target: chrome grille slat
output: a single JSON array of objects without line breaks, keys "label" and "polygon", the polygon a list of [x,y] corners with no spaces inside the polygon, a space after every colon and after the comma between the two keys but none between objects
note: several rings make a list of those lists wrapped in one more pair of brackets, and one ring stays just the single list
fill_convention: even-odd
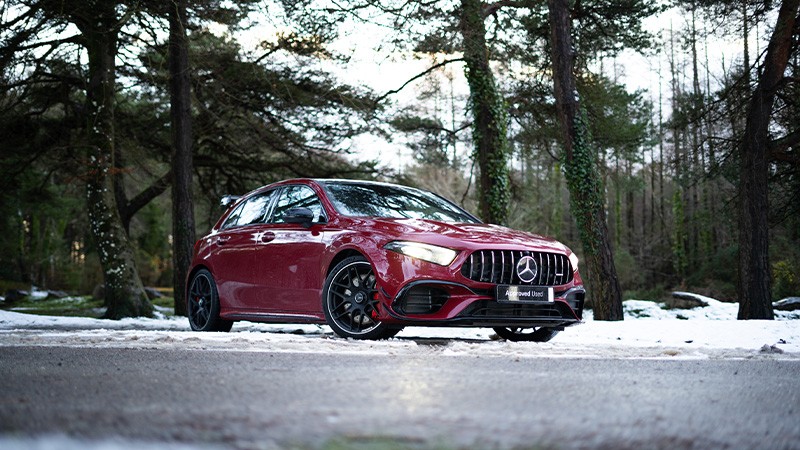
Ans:
[{"label": "chrome grille slat", "polygon": [[[463,276],[474,281],[496,284],[512,284],[548,286],[557,286],[566,284],[572,281],[573,277],[572,269],[568,259],[565,255],[546,252],[512,250],[478,250],[469,255],[460,270]],[[519,278],[516,272],[516,264],[524,256],[531,256],[538,265],[537,276],[529,283],[523,283]]]},{"label": "chrome grille slat", "polygon": [[553,270],[553,274],[555,277],[555,282],[560,284],[561,278],[561,269],[560,271],[561,258],[560,256],[556,256],[556,263],[555,270]]},{"label": "chrome grille slat", "polygon": [[474,279],[473,270],[475,265],[474,262],[475,253],[471,253],[473,254],[470,254],[469,265],[469,274],[467,277],[470,279]]},{"label": "chrome grille slat", "polygon": [[500,283],[504,283],[505,277],[504,279],[505,271],[505,253],[501,251],[500,253],[501,257],[501,266]]},{"label": "chrome grille slat", "polygon": [[514,257],[514,252],[510,252],[511,260],[511,267],[509,280],[509,284],[513,284],[515,273],[516,275],[515,269],[516,265],[516,261]]},{"label": "chrome grille slat", "polygon": [[496,269],[495,262],[495,252],[491,250],[491,264],[490,277],[490,281],[491,283],[495,283],[495,267]]},{"label": "chrome grille slat", "polygon": [[545,273],[545,271],[543,268],[542,253],[538,253],[539,259],[539,270],[537,276],[538,276],[537,281],[538,279],[537,284],[541,285],[546,284],[546,280],[544,283],[542,279]]}]

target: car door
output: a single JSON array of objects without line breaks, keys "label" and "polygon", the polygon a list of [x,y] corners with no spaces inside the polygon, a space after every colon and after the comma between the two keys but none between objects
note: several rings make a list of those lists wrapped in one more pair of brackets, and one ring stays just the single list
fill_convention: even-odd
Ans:
[{"label": "car door", "polygon": [[[321,315],[320,293],[323,281],[320,268],[323,251],[325,247],[323,240],[323,231],[327,218],[324,208],[316,194],[308,185],[289,185],[281,189],[277,195],[265,228],[264,244],[259,246],[257,253],[258,264],[261,268],[259,281],[262,285],[261,292],[261,302],[273,313],[293,315]],[[298,207],[309,208],[315,216],[310,227],[299,224],[285,223],[284,216],[289,209]]]},{"label": "car door", "polygon": [[255,312],[263,308],[260,293],[261,268],[258,262],[258,251],[264,244],[263,240],[266,217],[275,198],[276,191],[272,190],[254,195],[242,202],[227,219],[215,237],[213,261],[214,274],[223,309],[227,312],[241,313]]}]

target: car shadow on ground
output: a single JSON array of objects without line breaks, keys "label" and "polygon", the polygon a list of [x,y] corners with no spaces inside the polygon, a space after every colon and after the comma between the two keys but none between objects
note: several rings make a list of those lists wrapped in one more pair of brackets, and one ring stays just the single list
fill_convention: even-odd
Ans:
[{"label": "car shadow on ground", "polygon": [[396,337],[395,339],[414,342],[420,345],[435,347],[442,347],[447,346],[455,342],[472,343],[483,343],[492,341],[495,339],[482,339],[466,338],[444,337],[440,338],[436,337]]},{"label": "car shadow on ground", "polygon": [[[396,336],[390,339],[406,342],[414,342],[420,345],[435,347],[443,347],[456,342],[471,343],[482,343],[500,340],[495,334],[486,339],[459,337],[430,337],[408,336]],[[330,331],[320,330],[309,331],[301,328],[295,329],[286,328],[288,329],[270,330],[259,330],[257,332],[275,334],[293,335],[345,340]],[[247,329],[237,330],[235,327],[231,332],[242,331],[256,331]]]}]

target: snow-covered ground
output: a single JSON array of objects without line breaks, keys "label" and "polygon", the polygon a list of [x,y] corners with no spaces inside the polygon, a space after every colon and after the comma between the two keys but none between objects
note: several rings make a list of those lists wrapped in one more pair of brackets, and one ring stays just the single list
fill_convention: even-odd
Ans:
[{"label": "snow-covered ground", "polygon": [[686,310],[664,310],[662,304],[646,301],[629,300],[624,303],[626,319],[620,322],[593,321],[589,310],[582,324],[568,328],[550,342],[542,344],[497,341],[491,329],[409,327],[392,340],[373,342],[342,339],[334,336],[328,326],[236,323],[231,333],[202,333],[190,331],[187,319],[162,315],[155,319],[136,318],[117,321],[87,318],[42,316],[0,310],[0,346],[17,346],[22,345],[143,348],[177,348],[224,351],[381,354],[409,354],[434,353],[446,356],[469,355],[507,357],[656,358],[765,358],[800,359],[800,311],[790,312],[776,311],[777,321],[736,321],[737,305],[703,297],[709,306]]},{"label": "snow-covered ground", "polygon": [[[624,302],[626,320],[619,322],[593,321],[589,310],[583,324],[568,328],[549,343],[517,343],[494,340],[492,330],[468,328],[433,328],[409,327],[392,340],[375,342],[346,340],[334,336],[328,327],[311,325],[278,325],[237,322],[231,333],[202,333],[190,331],[187,319],[161,315],[155,319],[126,319],[117,321],[86,318],[43,316],[0,310],[0,346],[63,346],[161,349],[184,348],[195,351],[286,352],[406,356],[427,355],[446,357],[468,356],[511,358],[601,358],[716,359],[725,358],[748,359],[800,359],[800,311],[790,312],[776,311],[777,321],[736,321],[737,305],[704,298],[709,306],[685,310],[665,310],[662,303],[632,300]],[[205,447],[159,442],[154,443],[131,441],[120,438],[96,441],[60,435],[26,436],[0,435],[0,448],[11,450],[34,449],[72,449],[113,450],[132,448],[165,448],[179,450]]]}]

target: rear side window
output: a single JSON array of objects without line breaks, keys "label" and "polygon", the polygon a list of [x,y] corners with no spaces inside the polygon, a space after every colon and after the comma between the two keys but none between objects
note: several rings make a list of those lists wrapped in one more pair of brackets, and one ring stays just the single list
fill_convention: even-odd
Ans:
[{"label": "rear side window", "polygon": [[266,216],[272,199],[274,195],[274,191],[267,192],[255,195],[249,198],[236,208],[232,214],[227,219],[223,225],[223,229],[243,226],[261,223],[265,222]]}]

